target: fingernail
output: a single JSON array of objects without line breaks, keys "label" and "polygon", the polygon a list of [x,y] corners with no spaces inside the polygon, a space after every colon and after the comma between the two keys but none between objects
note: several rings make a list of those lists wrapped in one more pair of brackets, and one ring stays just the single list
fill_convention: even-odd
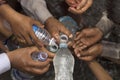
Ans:
[{"label": "fingernail", "polygon": [[77,53],[77,57],[80,57],[82,55],[78,54]]},{"label": "fingernail", "polygon": [[73,45],[73,48],[75,48],[75,45]]},{"label": "fingernail", "polygon": [[74,37],[73,36],[72,33],[69,37],[70,38]]}]

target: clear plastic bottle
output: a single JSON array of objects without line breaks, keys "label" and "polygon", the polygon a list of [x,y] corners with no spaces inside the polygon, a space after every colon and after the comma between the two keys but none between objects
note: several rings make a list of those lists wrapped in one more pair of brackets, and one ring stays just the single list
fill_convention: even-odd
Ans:
[{"label": "clear plastic bottle", "polygon": [[80,30],[80,27],[78,27],[77,23],[72,17],[68,16],[62,16],[64,17],[60,17],[59,20],[62,24],[64,24],[65,27],[69,30],[70,30],[73,35],[75,35],[76,32]]},{"label": "clear plastic bottle", "polygon": [[[12,69],[11,74],[12,79],[15,80],[31,80],[34,76],[24,73],[16,69]],[[36,52],[34,53],[33,53],[31,57],[32,57],[33,60],[40,61],[45,61],[47,59],[48,55],[47,53],[43,52]]]},{"label": "clear plastic bottle", "polygon": [[53,60],[54,67],[55,71],[55,80],[73,80],[73,76],[74,64],[74,58],[71,52],[68,48],[67,45],[68,37],[65,35],[61,35],[60,46],[59,44],[60,49],[57,51],[56,55]]},{"label": "clear plastic bottle", "polygon": [[50,34],[44,29],[39,27],[35,25],[31,26],[33,27],[33,32],[34,30],[35,34],[38,38],[39,39],[46,45],[48,46],[46,47],[50,50],[48,51],[55,52],[58,50],[58,44],[57,46],[56,42],[54,38],[51,38]]}]

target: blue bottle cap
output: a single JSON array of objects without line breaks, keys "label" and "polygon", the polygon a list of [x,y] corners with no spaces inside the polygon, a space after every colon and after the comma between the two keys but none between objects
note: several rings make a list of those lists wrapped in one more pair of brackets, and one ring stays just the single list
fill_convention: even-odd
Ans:
[{"label": "blue bottle cap", "polygon": [[32,27],[34,32],[36,32],[37,29],[38,31],[38,26],[34,25]]}]

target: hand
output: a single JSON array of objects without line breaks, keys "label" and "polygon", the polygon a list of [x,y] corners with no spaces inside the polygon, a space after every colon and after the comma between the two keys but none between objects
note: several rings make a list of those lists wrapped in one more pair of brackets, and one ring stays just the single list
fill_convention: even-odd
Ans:
[{"label": "hand", "polygon": [[72,34],[70,32],[66,27],[65,29],[65,26],[56,19],[54,17],[50,17],[46,22],[45,24],[48,31],[57,41],[58,43],[59,41],[59,36],[60,32],[66,34],[68,36],[70,37],[68,38],[72,38]]},{"label": "hand", "polygon": [[8,26],[6,28],[4,21],[5,21],[1,16],[0,19],[0,33],[3,37],[1,38],[6,39],[11,35],[12,35],[12,32],[7,28]]},{"label": "hand", "polygon": [[[14,35],[22,40],[25,40],[26,41],[28,45],[32,45],[34,42],[37,46],[41,46],[42,44],[39,39],[38,39],[34,33],[33,29],[32,28],[33,23],[34,24],[40,27],[43,27],[43,25],[39,23],[39,22],[32,19],[26,16],[19,14],[15,20],[12,20],[10,24],[11,24],[11,27]],[[32,41],[33,39],[33,43]]]},{"label": "hand", "polygon": [[33,23],[34,24],[40,27],[43,27],[43,25],[37,21],[32,19],[31,18],[21,14],[12,9],[9,5],[6,4],[0,7],[1,12],[0,13],[0,14],[5,20],[9,22],[13,33],[15,36],[16,37],[22,39],[20,40],[25,40],[25,43],[26,41],[28,45],[32,45],[33,43],[40,47],[41,45],[42,47],[42,44],[38,38],[36,37],[32,28]]},{"label": "hand", "polygon": [[76,8],[78,4],[79,3],[75,1],[79,1],[80,4],[81,0],[65,0],[66,3],[71,7],[72,7]]},{"label": "hand", "polygon": [[81,51],[80,52],[79,47],[76,47],[74,50],[76,56],[80,59],[86,61],[92,61],[93,60],[102,53],[102,45],[100,44],[96,44],[92,46],[91,47]]},{"label": "hand", "polygon": [[51,59],[48,58],[47,60],[43,62],[39,61],[35,61],[31,58],[31,54],[34,52],[38,52],[39,51],[38,48],[34,47],[26,47],[28,48],[23,48],[12,51],[7,53],[8,56],[10,60],[12,67],[16,68],[24,72],[32,74],[42,74],[46,72],[49,68]]},{"label": "hand", "polygon": [[74,49],[76,46],[79,47],[79,50],[82,50],[94,44],[100,40],[102,38],[103,34],[100,29],[96,28],[85,28],[87,29],[83,29],[82,31],[77,33],[75,38],[74,41],[75,42],[73,46]]},{"label": "hand", "polygon": [[40,50],[47,53],[49,58],[52,59],[53,59],[55,55],[56,54],[49,51],[44,47],[43,47],[39,49],[42,49]]},{"label": "hand", "polygon": [[93,0],[66,0],[66,3],[70,6],[68,10],[72,13],[75,14],[81,14],[85,12],[90,6],[91,8],[91,6],[93,2]]}]

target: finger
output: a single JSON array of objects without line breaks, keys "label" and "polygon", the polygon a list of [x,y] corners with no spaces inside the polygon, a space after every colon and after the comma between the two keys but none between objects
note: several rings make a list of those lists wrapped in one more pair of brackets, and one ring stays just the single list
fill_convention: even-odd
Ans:
[{"label": "finger", "polygon": [[83,0],[77,5],[77,9],[79,9],[83,8],[86,4],[88,0]]},{"label": "finger", "polygon": [[65,34],[70,38],[74,37],[73,36],[71,32],[64,26],[61,26],[61,32]]},{"label": "finger", "polygon": [[93,46],[88,49],[81,52],[81,56],[98,56],[102,51],[102,45],[101,44],[97,44]]},{"label": "finger", "polygon": [[88,0],[86,4],[79,12],[82,13],[86,11],[92,4],[92,0]]},{"label": "finger", "polygon": [[53,53],[47,50],[46,48],[42,47],[42,50],[47,53],[49,58],[53,58],[55,55],[55,53]]},{"label": "finger", "polygon": [[81,42],[88,47],[92,44],[91,42],[93,41],[89,38],[81,38]]},{"label": "finger", "polygon": [[79,59],[86,61],[90,61],[94,60],[95,57],[91,56],[88,56],[84,57],[79,57]]},{"label": "finger", "polygon": [[73,48],[82,46],[83,45],[84,45],[80,40],[78,41],[76,41],[73,46]]},{"label": "finger", "polygon": [[55,38],[56,42],[60,43],[58,42],[60,42],[60,37],[59,32],[56,32],[52,33],[52,36]]},{"label": "finger", "polygon": [[75,36],[76,35],[77,37],[80,33],[81,32],[76,32]]},{"label": "finger", "polygon": [[37,37],[34,32],[35,31],[31,31],[30,36],[32,39],[34,44],[38,47],[42,47],[43,45],[43,44]]},{"label": "finger", "polygon": [[17,42],[15,39],[15,43],[17,44],[21,44],[19,45],[23,44],[21,45],[27,44],[26,41],[19,38],[17,38]]},{"label": "finger", "polygon": [[77,4],[78,2],[78,4],[82,1],[80,0],[75,0]]},{"label": "finger", "polygon": [[74,42],[70,41],[67,43],[67,44],[69,48],[73,46]]},{"label": "finger", "polygon": [[81,15],[84,11],[85,13],[85,9],[84,8],[80,9],[76,9],[76,8],[71,7],[67,10],[74,14],[79,15],[80,14]]},{"label": "finger", "polygon": [[41,69],[42,68],[34,68],[34,67],[29,69],[28,72],[32,74],[36,74],[39,75],[44,73],[47,72],[50,66],[50,64],[45,67]]},{"label": "finger", "polygon": [[77,35],[76,35],[74,40],[77,41],[75,40],[80,40],[81,38],[86,36],[84,32],[79,33],[81,32],[77,33]]},{"label": "finger", "polygon": [[79,47],[80,52],[81,51],[87,48],[87,47],[84,43],[83,45]]},{"label": "finger", "polygon": [[21,40],[25,40],[23,36],[20,34],[18,35],[14,35],[12,40],[20,39]]},{"label": "finger", "polygon": [[29,34],[30,33],[24,33],[24,36],[22,35],[27,43],[29,45],[33,45],[32,39],[31,38]]},{"label": "finger", "polygon": [[69,6],[74,7],[76,7],[77,4],[76,4],[75,0],[66,0],[66,2]]},{"label": "finger", "polygon": [[36,61],[32,60],[32,61],[28,63],[29,66],[39,68],[43,68],[49,65],[50,61],[48,58],[47,60],[43,62],[41,61]]},{"label": "finger", "polygon": [[79,57],[81,56],[78,48],[75,48],[74,51],[76,56]]},{"label": "finger", "polygon": [[69,6],[68,11],[74,14],[79,14],[79,12],[76,8],[72,7],[70,7]]},{"label": "finger", "polygon": [[80,52],[81,56],[79,57],[83,57],[91,55],[90,54],[88,50],[85,50]]}]

